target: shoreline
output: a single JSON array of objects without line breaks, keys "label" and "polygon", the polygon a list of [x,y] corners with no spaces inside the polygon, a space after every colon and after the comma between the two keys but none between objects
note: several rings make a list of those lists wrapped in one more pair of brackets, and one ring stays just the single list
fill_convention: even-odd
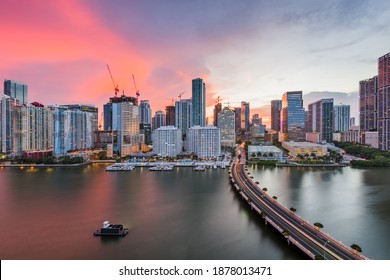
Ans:
[{"label": "shoreline", "polygon": [[0,167],[7,167],[12,168],[19,167],[17,168],[24,167],[34,167],[38,168],[55,167],[78,167],[91,164],[98,163],[115,163],[115,160],[93,160],[87,162],[75,164],[4,164],[6,165],[1,164]]}]

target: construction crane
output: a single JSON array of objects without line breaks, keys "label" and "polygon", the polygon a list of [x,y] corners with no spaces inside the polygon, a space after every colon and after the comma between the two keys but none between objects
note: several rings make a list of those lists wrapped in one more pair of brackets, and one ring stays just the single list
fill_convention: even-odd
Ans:
[{"label": "construction crane", "polygon": [[219,104],[222,99],[221,99],[219,95],[217,98],[217,100],[216,104]]},{"label": "construction crane", "polygon": [[119,91],[118,85],[116,84],[113,78],[109,65],[107,63],[107,66],[109,73],[111,77],[112,82],[114,86],[115,94],[115,98],[117,95],[117,94]]},{"label": "construction crane", "polygon": [[181,96],[186,92],[184,91],[178,95],[179,99],[180,102],[181,100]]},{"label": "construction crane", "polygon": [[102,126],[104,113],[103,112],[101,113],[100,122],[98,127],[100,130]]},{"label": "construction crane", "polygon": [[134,74],[132,74],[133,81],[136,93],[137,98],[137,102],[140,95],[139,90],[137,88],[135,80]]}]

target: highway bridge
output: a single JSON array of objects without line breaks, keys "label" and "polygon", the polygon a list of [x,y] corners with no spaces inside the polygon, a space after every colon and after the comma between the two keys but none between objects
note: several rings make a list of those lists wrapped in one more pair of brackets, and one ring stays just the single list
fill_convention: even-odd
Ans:
[{"label": "highway bridge", "polygon": [[252,179],[247,173],[243,161],[236,160],[230,167],[229,171],[230,181],[232,185],[246,202],[250,205],[253,210],[259,213],[261,217],[265,219],[265,223],[271,225],[282,234],[287,240],[287,244],[293,244],[311,258],[316,259],[347,260],[363,260],[368,258],[337,240],[333,238],[315,226],[304,220],[289,209],[285,207],[270,196],[257,184]]}]

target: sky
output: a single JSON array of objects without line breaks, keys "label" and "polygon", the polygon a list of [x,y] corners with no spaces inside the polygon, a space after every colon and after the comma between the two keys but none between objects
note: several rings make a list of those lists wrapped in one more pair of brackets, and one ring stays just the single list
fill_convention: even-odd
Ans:
[{"label": "sky", "polygon": [[114,93],[114,87],[107,69],[107,63],[121,92],[135,97],[134,75],[141,99],[150,100],[153,112],[166,107],[184,91],[182,98],[191,98],[191,80],[198,77],[203,78],[206,84],[208,115],[212,116],[212,108],[219,95],[224,105],[238,106],[241,101],[251,102],[251,114],[259,112],[265,123],[269,124],[270,100],[281,99],[283,92],[299,90],[309,97],[324,98],[334,96],[336,104],[351,102],[353,116],[357,116],[359,81],[377,75],[377,59],[390,51],[390,1],[360,0],[349,1],[329,0],[325,1],[293,0],[257,1],[201,0],[184,1],[180,0],[110,0],[51,1],[35,0],[0,0],[2,12],[0,19],[0,79],[10,79],[28,84],[29,102],[37,101],[46,105],[57,104],[84,103],[96,105],[101,112],[102,106]]}]

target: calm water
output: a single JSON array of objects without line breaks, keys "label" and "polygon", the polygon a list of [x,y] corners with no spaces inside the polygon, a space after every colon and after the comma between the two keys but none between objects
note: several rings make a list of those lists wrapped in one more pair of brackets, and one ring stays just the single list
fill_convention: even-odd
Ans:
[{"label": "calm water", "polygon": [[[194,172],[190,169],[182,168],[167,173],[151,172],[146,169],[137,169],[128,173],[104,172],[104,164],[77,168],[25,169],[4,168],[0,170],[0,222],[2,226],[0,233],[0,259],[306,259],[303,254],[285,244],[285,240],[270,227],[266,227],[257,215],[253,214],[228,185],[227,170],[208,170],[204,172]],[[390,233],[390,173],[383,169],[362,170],[346,168],[338,170],[321,170],[278,168],[261,168],[253,171],[257,181],[268,188],[270,194],[278,196],[278,201],[297,208],[297,213],[312,222],[318,221],[324,224],[325,230],[347,244],[356,243],[360,245],[367,256],[376,259],[390,259],[390,242],[387,237]],[[102,238],[91,235],[106,220],[123,224],[131,230],[125,238]]]}]

